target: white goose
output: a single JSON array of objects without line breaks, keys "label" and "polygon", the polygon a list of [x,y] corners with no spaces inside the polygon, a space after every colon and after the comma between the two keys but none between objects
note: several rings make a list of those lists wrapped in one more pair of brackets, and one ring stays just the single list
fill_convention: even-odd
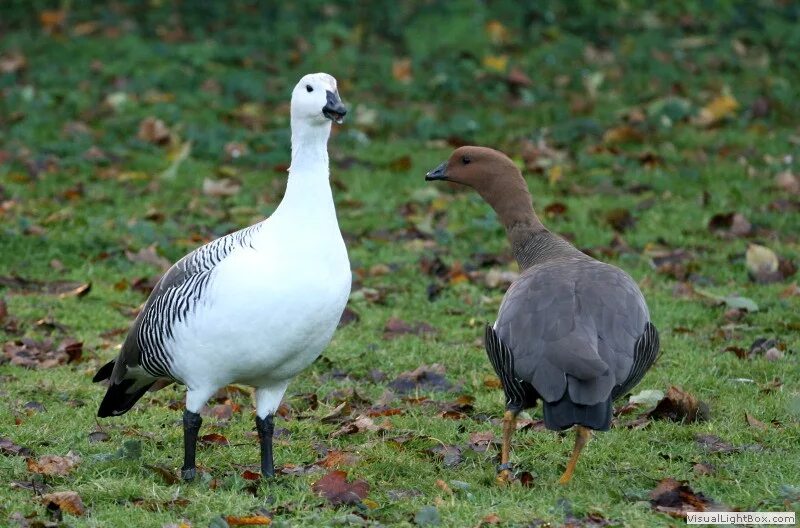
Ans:
[{"label": "white goose", "polygon": [[194,479],[196,438],[202,421],[198,411],[218,389],[234,382],[256,387],[256,423],[260,438],[262,477],[274,476],[272,450],[273,416],[291,379],[314,360],[329,343],[347,301],[351,285],[351,272],[347,253],[337,221],[330,185],[327,146],[332,120],[340,124],[347,112],[339,97],[335,78],[325,73],[305,75],[294,88],[291,101],[292,154],[285,196],[275,212],[266,220],[206,244],[179,260],[159,281],[133,325],[117,358],[99,369],[93,381],[109,379],[109,387],[97,413],[101,417],[125,414],[153,384],[174,381],[187,385],[182,476],[186,480]]}]

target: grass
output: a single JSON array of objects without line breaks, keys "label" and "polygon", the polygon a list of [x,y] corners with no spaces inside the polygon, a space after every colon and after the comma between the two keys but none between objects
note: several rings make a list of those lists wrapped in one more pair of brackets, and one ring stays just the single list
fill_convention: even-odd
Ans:
[{"label": "grass", "polygon": [[[43,370],[0,365],[0,435],[41,455],[79,454],[82,461],[69,476],[44,476],[51,489],[78,491],[88,509],[84,516],[64,516],[70,526],[159,526],[183,520],[204,527],[220,516],[271,512],[274,525],[409,525],[422,506],[435,505],[444,526],[475,526],[493,512],[507,525],[589,523],[591,513],[616,525],[659,526],[683,523],[651,509],[648,493],[665,477],[687,480],[693,490],[740,510],[798,510],[800,297],[780,295],[795,278],[760,285],[748,280],[743,253],[755,241],[796,262],[800,261],[798,198],[773,184],[779,171],[797,171],[798,117],[791,88],[797,86],[796,9],[775,3],[691,3],[645,11],[635,1],[609,10],[583,6],[568,17],[559,3],[543,3],[524,28],[513,7],[413,6],[394,12],[349,10],[346,3],[333,13],[312,1],[307,11],[277,10],[275,18],[299,22],[310,49],[282,27],[260,28],[244,1],[227,13],[190,13],[129,3],[71,13],[66,32],[46,36],[24,4],[9,10],[0,56],[20,52],[27,67],[0,74],[0,276],[92,282],[91,293],[81,298],[0,290],[20,331],[0,330],[4,343],[22,337],[74,337],[84,343],[83,362]],[[354,452],[359,460],[344,470],[370,484],[369,507],[327,507],[309,488],[323,473],[284,475],[255,489],[240,474],[259,463],[250,401],[245,394],[233,397],[241,407],[227,424],[207,417],[200,434],[218,432],[232,445],[201,447],[197,460],[208,475],[195,484],[169,484],[144,464],[178,468],[181,455],[180,412],[167,406],[183,398],[183,389],[171,387],[147,396],[126,416],[97,424],[94,415],[104,390],[89,381],[97,367],[115,355],[121,336],[106,334],[131,324],[131,311],[146,299],[132,284],[158,275],[158,267],[125,256],[154,244],[159,254],[172,262],[201,243],[269,215],[280,199],[288,156],[288,92],[301,73],[324,69],[337,76],[353,117],[330,140],[335,197],[357,282],[350,305],[361,319],[339,330],[323,356],[293,382],[287,394],[291,416],[277,421],[276,464],[312,465],[326,448]],[[662,338],[663,356],[634,391],[680,386],[710,405],[710,419],[696,424],[653,421],[645,429],[614,428],[591,441],[569,487],[556,484],[571,448],[573,436],[532,430],[516,433],[512,455],[514,465],[535,475],[532,487],[497,488],[493,483],[496,451],[476,452],[467,447],[471,433],[493,431],[498,437],[503,394],[485,383],[493,373],[479,342],[484,322],[493,320],[503,292],[477,280],[443,281],[422,272],[419,260],[438,255],[447,266],[475,266],[477,253],[507,256],[507,243],[490,209],[471,192],[423,183],[423,174],[449,155],[449,143],[468,141],[502,148],[523,165],[522,141],[542,138],[551,150],[540,156],[544,170],[525,169],[537,210],[562,202],[567,214],[544,219],[551,228],[631,273],[641,285]],[[392,428],[386,435],[369,432],[330,437],[341,425],[321,421],[339,402],[330,393],[351,387],[372,403],[401,372],[440,362],[455,391],[414,393],[439,403],[474,396],[473,409],[464,420],[441,419],[434,405],[398,400],[390,404],[404,413],[374,420]],[[688,283],[718,295],[742,294],[761,308],[733,323],[704,296],[674,294],[681,280],[653,268],[649,256],[654,244],[692,252]],[[29,490],[0,486],[0,525],[20,513],[48,516]],[[787,349],[781,360],[740,359],[725,347],[748,347],[758,337],[777,337]],[[755,226],[749,237],[719,236],[706,227],[713,214],[736,211]],[[724,93],[735,97],[739,107],[708,127],[674,111],[695,115]],[[140,121],[149,115],[162,119],[173,132],[168,146],[157,146],[136,137]],[[390,317],[432,325],[436,334],[383,339],[384,326]],[[0,456],[4,483],[34,479],[22,456]],[[508,60],[532,79],[531,86],[510,87],[489,57]],[[225,198],[202,193],[203,180],[232,177],[242,188]],[[743,449],[729,454],[709,453],[694,438],[707,433]],[[449,468],[427,451],[439,445],[462,447],[462,462]],[[103,459],[130,439],[141,442],[139,459]],[[617,236],[607,218],[614,209],[628,211],[636,222]],[[411,59],[411,78],[392,77],[392,62],[405,56]],[[372,16],[387,19],[387,34],[356,26]],[[244,157],[228,160],[224,146],[232,141],[248,145]],[[494,37],[483,25],[496,17],[507,34]],[[697,462],[713,463],[717,471],[705,476],[692,470]],[[623,237],[630,251],[606,250],[615,236]],[[300,395],[318,394],[318,408],[305,409]],[[97,24],[86,36],[74,35],[79,21]],[[102,427],[109,441],[90,443],[88,434]],[[192,152],[176,166],[176,152],[190,140]],[[745,412],[768,425],[763,429],[747,424]],[[429,301],[429,285],[439,282],[439,297]],[[773,391],[760,390],[776,377],[783,383]],[[382,294],[382,302],[370,302],[372,289]],[[58,323],[62,329],[36,323],[44,319]],[[173,164],[173,179],[161,174]],[[503,257],[499,269],[514,269]],[[387,376],[375,382],[373,368]],[[85,155],[94,146],[103,156]]]}]

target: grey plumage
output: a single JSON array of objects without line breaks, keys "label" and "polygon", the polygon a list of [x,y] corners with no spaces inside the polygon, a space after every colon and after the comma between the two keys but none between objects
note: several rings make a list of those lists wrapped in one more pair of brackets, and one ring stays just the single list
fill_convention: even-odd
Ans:
[{"label": "grey plumage", "polygon": [[[585,255],[552,233],[542,232],[535,235],[536,245],[524,244],[514,248],[521,266],[528,266],[505,294],[494,329],[497,340],[511,352],[514,376],[530,384],[535,392],[533,399],[542,399],[545,405],[555,404],[565,397],[576,406],[595,406],[624,394],[639,382],[656,357],[659,345],[657,332],[649,320],[649,312],[639,288],[628,274],[618,268],[595,260]],[[552,415],[548,427],[563,429],[577,422],[563,423]],[[604,407],[597,410],[604,415],[608,414]],[[487,340],[487,352],[493,357]],[[605,417],[602,422],[610,422],[610,417]]]},{"label": "grey plumage", "polygon": [[576,425],[576,439],[571,457],[559,482],[566,485],[571,479],[581,451],[591,436],[591,430],[607,430],[611,425],[613,401],[636,385],[655,360],[659,349],[658,333],[651,323],[647,305],[637,285],[628,274],[616,267],[597,261],[579,251],[567,241],[547,230],[534,212],[528,187],[516,164],[501,152],[486,147],[464,146],[454,150],[448,160],[426,174],[426,180],[447,180],[472,187],[492,206],[504,226],[522,273],[506,292],[494,327],[487,326],[484,339],[486,351],[504,389],[506,400],[498,481],[505,484],[511,479],[510,446],[517,416],[522,408],[533,406],[542,399],[545,425],[550,429],[561,430]]}]

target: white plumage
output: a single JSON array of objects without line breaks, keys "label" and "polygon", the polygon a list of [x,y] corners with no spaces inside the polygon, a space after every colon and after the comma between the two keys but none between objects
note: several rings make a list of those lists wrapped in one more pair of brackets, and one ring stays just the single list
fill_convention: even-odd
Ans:
[{"label": "white plumage", "polygon": [[292,161],[285,196],[272,216],[260,223],[207,244],[180,260],[163,276],[133,326],[118,358],[100,369],[94,380],[110,378],[110,386],[98,413],[99,417],[125,413],[158,379],[172,379],[187,385],[186,411],[184,415],[185,443],[184,478],[194,477],[194,444],[200,424],[199,410],[218,389],[234,382],[256,387],[257,424],[262,437],[262,472],[272,474],[272,418],[291,379],[318,357],[330,341],[350,294],[351,274],[347,252],[338,225],[330,184],[327,145],[332,121],[340,122],[346,112],[339,98],[335,78],[321,73],[304,76],[293,90],[291,107]]}]

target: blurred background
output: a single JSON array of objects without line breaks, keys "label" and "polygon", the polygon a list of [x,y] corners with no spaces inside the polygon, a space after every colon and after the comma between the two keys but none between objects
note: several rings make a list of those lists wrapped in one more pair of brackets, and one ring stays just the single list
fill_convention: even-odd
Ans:
[{"label": "blurred background", "polygon": [[[405,524],[435,503],[445,526],[486,526],[507,521],[534,526],[563,521],[570,526],[674,525],[650,492],[664,479],[690,483],[700,497],[746,511],[796,509],[800,370],[800,292],[796,274],[800,251],[800,1],[782,0],[358,1],[110,1],[0,0],[0,424],[1,470],[23,484],[33,479],[78,492],[91,510],[82,525],[174,526],[181,517],[208,525],[217,516],[261,512],[310,525],[330,525],[341,510],[320,510],[308,492],[326,445],[363,456],[348,471],[372,484],[370,508],[352,509],[342,523]],[[350,112],[329,143],[334,199],[355,275],[349,308],[329,350],[290,386],[277,463],[287,471],[274,504],[250,494],[243,461],[255,461],[249,394],[238,390],[218,400],[227,416],[213,425],[231,439],[231,446],[204,446],[214,479],[196,488],[178,487],[168,479],[178,464],[180,388],[160,390],[122,419],[95,428],[94,414],[103,390],[90,382],[93,371],[116,354],[134,316],[165,268],[198,245],[271,215],[283,193],[289,161],[289,96],[300,76],[315,70],[331,73]],[[568,492],[555,484],[571,444],[537,429],[534,409],[528,431],[518,435],[515,464],[534,475],[534,487],[494,488],[494,453],[503,399],[479,340],[517,270],[495,213],[472,191],[424,183],[423,176],[465,142],[501,148],[521,167],[543,222],[588,253],[626,269],[640,284],[661,334],[664,354],[639,387],[663,395],[676,385],[712,409],[708,421],[651,419],[642,404],[629,404],[613,429],[590,444]],[[322,419],[343,401],[358,415],[374,403],[389,411],[373,415],[405,438],[389,443],[372,431],[332,438],[339,426]],[[86,460],[69,475],[35,475],[21,448],[46,456],[74,451]],[[0,523],[28,509],[39,487],[0,486]],[[411,377],[421,398],[382,400],[392,381]],[[120,450],[131,439],[139,442],[139,461]],[[479,449],[464,443],[475,433],[488,438]]]}]

